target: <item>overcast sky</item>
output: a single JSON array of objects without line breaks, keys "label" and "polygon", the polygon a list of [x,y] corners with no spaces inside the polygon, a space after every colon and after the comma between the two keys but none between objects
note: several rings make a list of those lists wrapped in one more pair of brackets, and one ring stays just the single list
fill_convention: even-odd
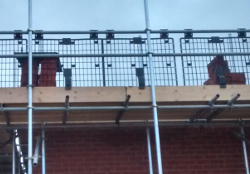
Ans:
[{"label": "overcast sky", "polygon": [[[109,29],[122,30],[141,30],[145,29],[144,9],[143,0],[33,0],[33,29],[38,30],[90,30],[94,29],[103,30]],[[151,29],[230,29],[245,28],[250,29],[250,0],[149,0],[149,8],[151,25]],[[28,0],[0,0],[0,30],[27,30],[28,20]]]}]

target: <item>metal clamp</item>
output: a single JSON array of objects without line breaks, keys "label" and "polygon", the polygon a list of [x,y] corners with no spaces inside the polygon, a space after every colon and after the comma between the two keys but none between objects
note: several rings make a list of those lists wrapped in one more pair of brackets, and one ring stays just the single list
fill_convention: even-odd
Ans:
[{"label": "metal clamp", "polygon": [[149,55],[151,54],[152,55],[155,53],[150,51],[145,54]]},{"label": "metal clamp", "polygon": [[33,160],[34,158],[34,156],[30,156],[32,157],[26,157],[23,159],[29,160]]},{"label": "metal clamp", "polygon": [[158,105],[157,104],[153,104],[152,107],[153,108],[158,108]]},{"label": "metal clamp", "polygon": [[27,109],[34,109],[34,107],[32,106],[27,106]]},{"label": "metal clamp", "polygon": [[29,87],[33,88],[35,86],[32,84],[26,86],[28,89]]},{"label": "metal clamp", "polygon": [[32,34],[35,30],[34,30],[30,28],[28,28],[27,31],[30,32],[31,30]]}]

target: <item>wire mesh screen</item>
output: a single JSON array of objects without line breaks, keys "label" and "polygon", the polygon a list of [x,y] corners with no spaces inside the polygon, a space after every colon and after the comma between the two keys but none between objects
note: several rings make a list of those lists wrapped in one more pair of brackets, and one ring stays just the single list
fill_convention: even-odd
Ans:
[{"label": "wire mesh screen", "polygon": [[[150,85],[148,57],[137,57],[123,56],[121,57],[66,57],[60,58],[60,62],[62,70],[56,73],[56,86],[65,86],[65,75],[64,70],[70,70],[72,74],[72,86],[78,87],[85,86],[139,86],[137,70],[139,69],[143,71],[145,80],[145,84],[146,86]],[[53,39],[35,40],[33,41],[35,53],[69,54],[141,54],[147,52],[147,41],[140,37],[129,39],[130,38],[122,39],[71,39],[67,38],[61,39]],[[163,86],[176,86],[177,82],[175,61],[175,57],[168,57],[154,57],[153,61],[155,68],[155,73],[156,85]],[[152,47],[154,52],[161,53],[174,53],[174,42],[172,38],[167,39],[152,39]],[[43,68],[40,67],[41,72]]]},{"label": "wire mesh screen", "polygon": [[[20,86],[21,70],[21,68],[18,59],[14,58],[1,58],[0,61],[0,87],[18,87]],[[27,40],[23,39],[18,40],[10,39],[0,39],[0,54],[3,55],[11,55],[20,53],[27,52]]]},{"label": "wire mesh screen", "polygon": [[[181,53],[209,53],[240,52],[250,52],[250,38],[246,37],[247,38],[231,37],[194,37],[192,38],[181,38],[180,43]],[[213,60],[214,56],[182,56],[183,76],[184,81],[184,85],[190,86],[193,85],[203,85],[205,81],[209,79],[207,65]],[[249,55],[245,56],[223,56],[225,60],[227,60],[229,68],[232,73],[245,73],[246,84],[250,84],[250,56]]]}]

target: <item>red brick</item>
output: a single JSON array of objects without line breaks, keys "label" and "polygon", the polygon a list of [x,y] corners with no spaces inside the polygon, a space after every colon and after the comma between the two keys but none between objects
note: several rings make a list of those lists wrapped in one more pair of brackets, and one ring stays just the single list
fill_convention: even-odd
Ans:
[{"label": "red brick", "polygon": [[[46,143],[47,170],[54,174],[87,174],[91,173],[96,174],[102,173],[113,174],[127,174],[131,173],[142,174],[148,174],[147,140],[146,142],[145,128],[118,128],[91,128],[59,130],[51,130],[46,131],[47,140]],[[217,127],[213,128],[206,127],[202,128],[191,128],[184,129],[177,127],[160,127],[161,143],[162,159],[163,169],[164,173],[181,174],[198,174],[202,173],[207,174],[215,174],[213,173],[225,174],[232,173],[243,174],[245,170],[243,153],[241,141],[233,135],[232,131],[239,131],[239,129],[234,127],[224,128]],[[155,148],[155,144],[152,137],[152,149],[154,172],[157,173],[157,164]],[[41,174],[41,165],[34,169],[36,174]],[[245,129],[247,138],[249,130]]]},{"label": "red brick", "polygon": [[[21,87],[26,87],[28,84],[28,59],[22,59],[22,61],[20,61],[21,67],[22,67],[21,82]],[[33,60],[32,71],[32,84],[35,86],[39,85],[38,84],[38,62],[34,61]]]},{"label": "red brick", "polygon": [[216,74],[216,68],[220,68],[223,72],[223,74],[225,77],[226,84],[246,84],[246,80],[245,75],[244,73],[231,73],[229,68],[228,65],[227,61],[224,60],[223,56],[216,56],[207,66],[208,70],[209,78],[208,80],[204,82],[204,85],[218,85],[219,83],[218,78]]},{"label": "red brick", "polygon": [[230,73],[229,75],[231,79],[231,84],[246,84],[246,82],[245,73]]},{"label": "red brick", "polygon": [[41,73],[39,79],[39,86],[56,86],[56,78],[57,64],[58,58],[45,58],[40,60],[41,66]]}]

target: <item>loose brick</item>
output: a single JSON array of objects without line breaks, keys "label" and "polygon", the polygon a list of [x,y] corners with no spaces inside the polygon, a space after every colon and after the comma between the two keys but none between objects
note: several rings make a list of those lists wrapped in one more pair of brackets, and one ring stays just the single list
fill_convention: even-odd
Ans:
[{"label": "loose brick", "polygon": [[216,69],[217,71],[220,70],[221,72],[221,76],[222,74],[225,78],[226,84],[246,84],[246,82],[245,73],[231,73],[229,68],[228,65],[227,61],[224,60],[223,56],[216,56],[207,66],[208,70],[209,78],[208,80],[204,82],[204,85],[218,85],[219,83],[218,77],[216,73]]}]

